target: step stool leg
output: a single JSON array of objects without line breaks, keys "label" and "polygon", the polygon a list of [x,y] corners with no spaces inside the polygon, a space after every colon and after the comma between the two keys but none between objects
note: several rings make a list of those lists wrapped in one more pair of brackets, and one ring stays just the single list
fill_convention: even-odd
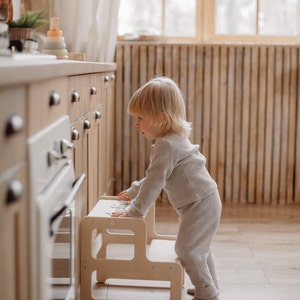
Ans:
[{"label": "step stool leg", "polygon": [[92,295],[91,294],[91,274],[89,270],[83,266],[81,269],[81,275],[80,294],[80,299],[83,299],[88,300],[93,299]]},{"label": "step stool leg", "polygon": [[175,267],[174,270],[173,269],[170,285],[170,300],[181,300],[182,298],[182,294],[183,282],[182,278],[183,278],[182,272],[183,273],[182,267],[178,265],[176,269]]}]

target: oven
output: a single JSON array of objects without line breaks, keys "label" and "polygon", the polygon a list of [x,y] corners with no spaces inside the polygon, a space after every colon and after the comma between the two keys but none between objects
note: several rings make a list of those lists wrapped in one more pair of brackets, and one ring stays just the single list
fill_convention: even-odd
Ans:
[{"label": "oven", "polygon": [[83,174],[76,179],[72,159],[72,148],[69,118],[68,116],[64,116],[28,140],[30,179],[30,226],[31,230],[30,239],[30,258],[31,272],[30,276],[31,286],[31,300],[44,300],[61,299],[68,300],[75,299],[74,281],[75,249],[75,204],[76,195],[81,185],[85,179],[85,174]]}]

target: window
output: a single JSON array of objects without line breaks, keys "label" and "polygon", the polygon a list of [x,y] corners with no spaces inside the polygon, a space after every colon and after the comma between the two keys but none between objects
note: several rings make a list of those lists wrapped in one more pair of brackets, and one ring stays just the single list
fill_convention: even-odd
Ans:
[{"label": "window", "polygon": [[300,24],[298,20],[299,12],[299,0],[278,0],[274,1],[266,0],[236,0],[232,1],[228,0],[215,0],[215,35],[244,35],[295,36],[299,35],[300,28]]},{"label": "window", "polygon": [[179,36],[184,37],[194,37],[196,34],[196,4],[197,0],[184,0],[186,1],[178,0],[121,0],[119,14],[119,35],[124,36],[124,35],[135,36],[137,35],[142,36],[154,36],[177,37]]},{"label": "window", "polygon": [[205,42],[232,41],[286,41],[299,42],[300,34],[300,0],[183,0],[121,0],[119,15],[119,36],[126,38],[141,38],[146,37],[176,39]]}]

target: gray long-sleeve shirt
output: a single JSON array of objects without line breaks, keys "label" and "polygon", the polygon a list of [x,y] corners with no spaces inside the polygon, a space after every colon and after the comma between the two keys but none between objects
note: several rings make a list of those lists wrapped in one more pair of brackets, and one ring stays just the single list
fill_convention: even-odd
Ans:
[{"label": "gray long-sleeve shirt", "polygon": [[130,205],[127,206],[126,211],[127,215],[131,217],[140,217],[144,216],[160,194],[161,190],[165,190],[172,205],[177,209],[195,201],[200,200],[212,192],[217,189],[217,185],[208,172],[205,166],[206,159],[199,151],[199,145],[193,145],[188,139],[176,134],[170,134],[157,139],[152,147],[152,151],[150,157],[150,163],[144,178],[139,181],[134,181],[129,189],[126,190],[131,199]]}]

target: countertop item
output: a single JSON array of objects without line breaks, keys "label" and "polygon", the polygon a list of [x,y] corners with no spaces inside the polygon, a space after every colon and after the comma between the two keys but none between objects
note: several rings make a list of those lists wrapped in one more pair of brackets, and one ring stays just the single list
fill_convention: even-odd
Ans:
[{"label": "countertop item", "polygon": [[42,53],[55,55],[58,59],[68,59],[68,51],[66,48],[65,40],[63,36],[63,34],[59,27],[59,18],[57,17],[54,17],[50,18],[50,28],[47,32],[46,42],[42,51]]}]

